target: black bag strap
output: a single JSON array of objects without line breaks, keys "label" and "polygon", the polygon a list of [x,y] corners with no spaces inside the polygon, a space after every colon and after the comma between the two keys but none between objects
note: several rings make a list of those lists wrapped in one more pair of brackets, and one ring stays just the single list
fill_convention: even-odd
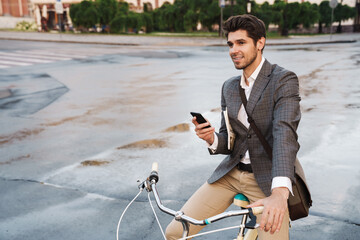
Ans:
[{"label": "black bag strap", "polygon": [[260,141],[268,155],[271,160],[272,160],[272,149],[271,147],[264,137],[261,132],[257,127],[253,119],[249,114],[246,108],[247,104],[247,100],[244,89],[242,88],[240,84],[239,83],[239,87],[240,95],[241,99],[248,117],[248,119],[247,119],[251,127],[254,131],[258,137]]}]

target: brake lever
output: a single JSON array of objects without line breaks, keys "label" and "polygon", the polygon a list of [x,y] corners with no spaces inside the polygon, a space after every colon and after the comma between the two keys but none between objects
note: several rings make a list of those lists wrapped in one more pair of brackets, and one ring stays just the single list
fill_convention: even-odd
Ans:
[{"label": "brake lever", "polygon": [[256,223],[256,219],[257,219],[255,215],[253,213],[251,208],[249,208],[249,214],[250,220],[249,222],[245,224],[245,228],[252,229],[256,229],[254,228],[258,227]]},{"label": "brake lever", "polygon": [[138,184],[138,188],[142,190],[145,189],[146,189],[147,192],[151,192],[152,190],[151,184],[148,178],[147,180],[143,181],[139,186]]}]

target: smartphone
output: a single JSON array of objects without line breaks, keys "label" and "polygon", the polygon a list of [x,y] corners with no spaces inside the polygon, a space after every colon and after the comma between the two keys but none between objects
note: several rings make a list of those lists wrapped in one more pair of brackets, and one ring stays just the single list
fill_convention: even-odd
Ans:
[{"label": "smartphone", "polygon": [[[196,117],[196,121],[200,124],[205,123],[207,122],[203,116],[199,113],[195,112],[190,112],[190,114],[194,117]],[[211,126],[209,125],[205,127],[203,128],[208,128]]]}]

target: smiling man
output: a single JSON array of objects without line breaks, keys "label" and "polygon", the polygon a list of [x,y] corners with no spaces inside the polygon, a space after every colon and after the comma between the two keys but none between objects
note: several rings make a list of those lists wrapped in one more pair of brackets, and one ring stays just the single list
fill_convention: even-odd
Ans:
[{"label": "smiling man", "polygon": [[[241,76],[236,76],[224,82],[222,89],[221,107],[223,112],[220,130],[217,134],[214,127],[206,128],[210,123],[197,124],[196,117],[192,119],[197,136],[207,142],[211,154],[223,154],[227,155],[213,173],[206,183],[201,186],[186,203],[181,210],[186,214],[196,219],[204,219],[225,211],[231,204],[235,195],[241,193],[247,196],[252,204],[248,207],[264,206],[264,213],[257,219],[260,225],[259,240],[289,239],[289,216],[287,204],[287,200],[292,191],[292,183],[295,179],[295,169],[294,165],[299,147],[296,131],[300,120],[300,102],[298,78],[295,74],[283,68],[268,62],[262,55],[265,46],[266,32],[264,23],[253,15],[240,15],[229,18],[224,24],[224,28],[229,48],[229,54],[236,69],[243,70]],[[166,232],[167,239],[180,239],[182,232],[182,224],[173,220],[169,225]],[[272,157],[267,153],[254,130],[248,122],[248,118],[253,119],[262,134],[272,149]],[[229,147],[228,140],[228,133],[225,121],[225,115],[229,117],[229,122],[235,134],[235,139],[233,146]],[[202,227],[190,225],[190,235],[197,233]],[[247,100],[244,104],[239,94],[243,91]]]}]

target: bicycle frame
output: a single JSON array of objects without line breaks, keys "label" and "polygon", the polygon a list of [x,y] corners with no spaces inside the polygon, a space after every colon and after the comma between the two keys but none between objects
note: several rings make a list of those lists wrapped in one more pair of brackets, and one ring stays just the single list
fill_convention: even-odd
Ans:
[{"label": "bicycle frame", "polygon": [[[204,220],[198,220],[190,217],[186,215],[180,211],[175,211],[164,206],[161,202],[156,186],[158,179],[157,171],[152,171],[151,176],[138,187],[144,188],[149,192],[153,192],[154,197],[157,205],[160,210],[165,213],[174,216],[175,220],[176,220],[182,223],[183,229],[182,239],[191,238],[188,236],[189,232],[189,224],[198,225],[202,226],[210,224],[225,218],[242,215],[243,217],[240,226],[235,226],[240,228],[238,235],[237,240],[243,240],[245,235],[245,228],[251,229],[255,229],[259,226],[256,222],[256,218],[254,215],[262,213],[263,207],[258,207],[246,209],[235,210],[224,212],[206,219]],[[248,216],[250,216],[251,220],[249,223],[246,223]],[[203,234],[198,234],[195,236],[199,236]]]},{"label": "bicycle frame", "polygon": [[[239,232],[236,240],[240,240],[253,239],[257,236],[257,232],[255,228],[259,226],[256,222],[256,217],[253,215],[261,214],[263,210],[263,207],[259,207],[249,208],[237,210],[227,211],[203,220],[198,220],[186,215],[181,211],[176,211],[166,207],[162,204],[156,186],[156,184],[159,180],[157,168],[157,163],[153,163],[153,169],[149,177],[138,186],[140,190],[138,194],[134,198],[126,207],[121,216],[118,223],[116,234],[117,240],[119,239],[119,230],[122,219],[125,213],[130,206],[136,199],[141,193],[145,188],[148,193],[149,202],[164,238],[166,238],[151,202],[150,196],[150,192],[152,192],[154,196],[156,203],[158,207],[161,211],[174,217],[178,221],[182,223],[183,228],[183,232],[181,240],[187,239],[216,232],[238,228],[239,228]],[[202,226],[208,225],[215,222],[228,217],[232,217],[235,216],[242,216],[241,224],[236,226],[224,228],[196,234],[188,237],[189,231],[189,224],[197,225]],[[245,236],[245,228],[249,229]],[[249,216],[251,220],[247,222]]]}]

